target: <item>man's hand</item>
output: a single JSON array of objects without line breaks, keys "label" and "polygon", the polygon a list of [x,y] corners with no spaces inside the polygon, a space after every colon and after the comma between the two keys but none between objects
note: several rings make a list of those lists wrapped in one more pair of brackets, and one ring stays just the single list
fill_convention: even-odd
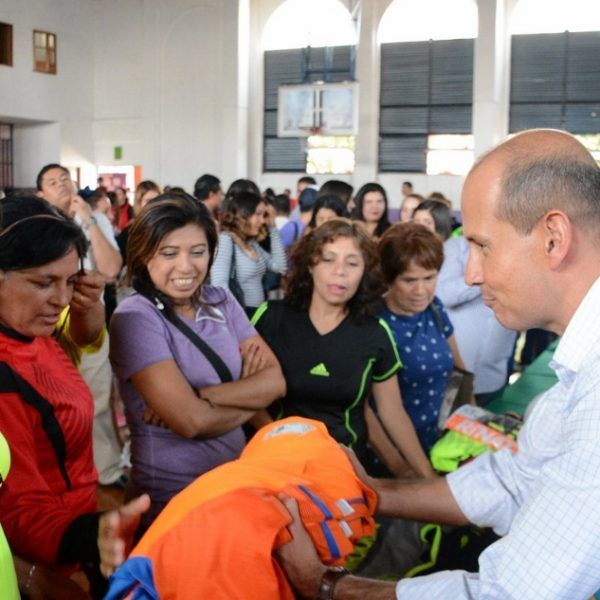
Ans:
[{"label": "man's hand", "polygon": [[354,470],[357,477],[366,485],[374,489],[376,488],[377,480],[374,478],[368,475],[365,469],[356,456],[355,452],[350,448],[342,444],[339,444],[340,448],[345,452]]},{"label": "man's hand", "polygon": [[321,579],[327,568],[321,561],[318,556],[312,541],[302,524],[300,517],[296,500],[282,495],[280,499],[292,517],[292,522],[288,527],[293,539],[278,550],[277,555],[278,560],[293,587],[302,597],[311,598],[317,597]]},{"label": "man's hand", "polygon": [[100,554],[100,569],[103,575],[108,578],[125,559],[131,548],[133,537],[138,526],[141,516],[150,506],[150,498],[147,494],[143,494],[118,509],[107,512],[100,516],[98,534],[98,546]]},{"label": "man's hand", "polygon": [[77,277],[75,282],[73,296],[70,304],[72,311],[82,313],[86,312],[96,305],[101,299],[104,288],[104,278],[98,273],[83,270]]},{"label": "man's hand", "polygon": [[77,215],[81,220],[84,224],[88,223],[92,214],[92,208],[80,195],[74,194],[71,199],[70,210],[71,216]]}]

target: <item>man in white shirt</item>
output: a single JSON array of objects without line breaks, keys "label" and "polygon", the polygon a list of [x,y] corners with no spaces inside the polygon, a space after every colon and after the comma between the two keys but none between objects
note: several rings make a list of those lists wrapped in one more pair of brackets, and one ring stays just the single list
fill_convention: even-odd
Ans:
[{"label": "man in white shirt", "polygon": [[[84,262],[84,268],[89,271],[98,273],[104,277],[105,281],[112,281],[117,277],[122,265],[122,260],[110,221],[104,214],[92,211],[91,206],[75,193],[73,183],[67,169],[61,165],[52,163],[42,168],[37,177],[36,183],[39,196],[66,214],[70,215],[82,228],[90,244]],[[101,347],[92,353],[86,351],[82,355],[79,370],[90,389],[94,398],[95,411],[93,428],[94,458],[101,485],[117,484],[121,485],[124,472],[121,462],[121,449],[115,431],[110,403],[112,384],[112,371],[108,357],[109,341],[106,334]]]},{"label": "man in white shirt", "polygon": [[122,265],[122,261],[110,223],[105,215],[96,212],[92,213],[91,206],[80,197],[74,193],[73,184],[67,169],[57,164],[49,164],[42,168],[36,180],[38,195],[65,213],[73,216],[83,229],[90,243],[90,248],[87,255],[85,268],[91,270],[100,272],[108,280],[113,280],[119,273]]},{"label": "man in white shirt", "polygon": [[[358,474],[379,493],[379,514],[462,526],[468,522],[491,527],[503,537],[480,554],[479,573],[448,571],[395,583],[375,581],[334,572],[322,565],[297,518],[290,528],[295,539],[280,550],[280,560],[296,588],[304,596],[339,600],[400,599],[542,598],[587,599],[600,587],[600,353],[600,169],[587,150],[570,134],[553,130],[531,130],[515,136],[481,158],[466,179],[463,191],[464,232],[471,249],[464,280],[481,288],[483,299],[506,328],[521,330],[539,326],[563,336],[551,364],[560,381],[538,401],[519,436],[519,452],[488,452],[444,478],[406,482],[372,480],[357,466]],[[293,500],[284,500],[293,517],[298,514]]]}]

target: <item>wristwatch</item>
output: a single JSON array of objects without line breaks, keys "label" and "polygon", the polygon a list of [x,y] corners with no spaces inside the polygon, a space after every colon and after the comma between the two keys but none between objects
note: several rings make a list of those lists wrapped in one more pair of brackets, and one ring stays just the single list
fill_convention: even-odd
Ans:
[{"label": "wristwatch", "polygon": [[91,215],[89,218],[88,222],[83,224],[82,227],[84,231],[87,231],[91,226],[96,225],[97,225],[97,220],[95,216]]},{"label": "wristwatch", "polygon": [[333,600],[335,587],[338,581],[343,577],[351,573],[345,567],[329,567],[324,573],[320,583],[318,595],[318,600]]}]

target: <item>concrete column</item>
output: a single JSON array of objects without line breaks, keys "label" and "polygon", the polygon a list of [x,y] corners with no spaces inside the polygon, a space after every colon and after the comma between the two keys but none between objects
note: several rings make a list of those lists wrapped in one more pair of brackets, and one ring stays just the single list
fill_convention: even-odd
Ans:
[{"label": "concrete column", "polygon": [[224,43],[222,48],[223,72],[231,75],[223,80],[224,86],[220,93],[223,101],[222,112],[222,153],[221,162],[222,168],[219,175],[225,185],[238,178],[247,176],[248,170],[248,101],[250,60],[249,55],[250,13],[249,0],[238,0],[224,3],[223,16],[228,29],[237,30],[237,36],[223,35]]},{"label": "concrete column", "polygon": [[509,22],[516,0],[478,0],[478,9],[479,29],[474,49],[473,128],[475,144],[474,154],[476,158],[503,140],[508,135],[510,79],[510,37]]},{"label": "concrete column", "polygon": [[359,85],[359,98],[358,135],[356,136],[355,167],[353,178],[353,185],[357,186],[368,181],[376,181],[378,160],[379,124],[380,60],[380,50],[377,38],[377,34],[380,20],[392,0],[372,0],[362,2],[360,7],[359,38],[357,49],[356,74]]},{"label": "concrete column", "polygon": [[[274,11],[280,4],[280,0],[250,0],[248,61],[249,65],[248,102],[248,141],[247,145],[248,177],[259,183],[261,187],[265,187],[263,172],[263,142],[264,70],[262,36],[265,25]],[[292,185],[288,182],[283,185]]]},{"label": "concrete column", "polygon": [[15,187],[35,187],[36,176],[41,167],[49,163],[61,162],[61,128],[59,122],[51,123],[21,123],[13,125],[13,145],[14,183]]}]

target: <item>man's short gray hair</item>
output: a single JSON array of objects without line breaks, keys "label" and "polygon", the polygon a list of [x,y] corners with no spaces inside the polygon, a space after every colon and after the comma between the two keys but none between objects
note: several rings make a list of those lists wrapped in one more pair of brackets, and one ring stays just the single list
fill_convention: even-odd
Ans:
[{"label": "man's short gray hair", "polygon": [[526,159],[522,156],[511,157],[504,168],[502,179],[502,192],[497,207],[497,217],[510,222],[518,232],[524,235],[530,234],[538,221],[551,209],[561,210],[578,226],[593,233],[600,234],[600,168],[593,163],[561,154]]}]

